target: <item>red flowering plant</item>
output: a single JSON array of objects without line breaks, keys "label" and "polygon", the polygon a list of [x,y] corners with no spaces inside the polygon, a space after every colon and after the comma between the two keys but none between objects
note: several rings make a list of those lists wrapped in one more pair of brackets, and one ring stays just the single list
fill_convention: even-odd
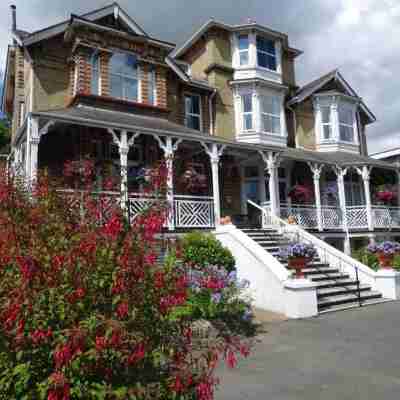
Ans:
[{"label": "red flowering plant", "polygon": [[[214,372],[219,360],[224,357],[230,366],[235,366],[238,354],[248,355],[248,347],[236,333],[226,328],[209,341],[196,341],[193,333],[194,315],[182,312],[187,304],[190,293],[188,269],[175,261],[180,252],[170,250],[172,255],[162,266],[157,264],[158,237],[167,216],[166,204],[161,201],[146,210],[129,225],[117,200],[108,201],[106,211],[103,205],[104,198],[93,192],[91,167],[88,163],[79,176],[87,186],[78,192],[59,192],[55,183],[44,174],[40,175],[31,192],[4,172],[0,173],[0,383],[2,398],[62,400],[77,399],[186,399],[212,400],[216,382]],[[152,190],[160,199],[165,197],[165,166],[161,165],[152,172]],[[66,166],[68,179],[73,176]],[[206,287],[212,284],[204,277]]]},{"label": "red flowering plant", "polygon": [[312,202],[314,198],[314,194],[312,189],[307,185],[303,185],[297,184],[289,191],[288,196],[290,197],[296,202],[301,204],[305,204],[310,203]]},{"label": "red flowering plant", "polygon": [[393,203],[397,198],[396,192],[392,189],[383,185],[379,187],[376,193],[376,200],[381,204],[388,205],[392,205]]}]

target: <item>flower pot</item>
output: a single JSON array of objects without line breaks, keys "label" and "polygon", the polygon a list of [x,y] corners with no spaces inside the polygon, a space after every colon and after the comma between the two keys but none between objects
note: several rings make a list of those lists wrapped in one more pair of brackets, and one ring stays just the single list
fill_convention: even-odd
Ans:
[{"label": "flower pot", "polygon": [[288,265],[290,269],[294,269],[296,272],[296,278],[299,279],[304,278],[304,274],[303,270],[307,265],[309,261],[309,259],[305,257],[298,257],[294,258],[290,258],[288,261]]},{"label": "flower pot", "polygon": [[389,255],[382,253],[378,253],[377,255],[380,266],[383,269],[392,269],[393,267],[395,254],[390,254]]}]

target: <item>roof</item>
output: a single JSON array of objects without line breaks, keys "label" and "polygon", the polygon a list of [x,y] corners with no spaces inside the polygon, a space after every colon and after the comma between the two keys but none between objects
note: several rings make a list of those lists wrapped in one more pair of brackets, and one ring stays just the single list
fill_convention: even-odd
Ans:
[{"label": "roof", "polygon": [[370,154],[370,158],[371,157],[378,160],[396,156],[400,156],[400,148],[393,148],[395,149],[385,150],[387,151],[378,152]]},{"label": "roof", "polygon": [[304,101],[315,93],[322,88],[331,81],[334,80],[340,83],[343,87],[348,95],[352,97],[357,98],[360,102],[360,106],[371,122],[375,122],[376,118],[375,116],[344,78],[338,69],[334,69],[334,70],[312,81],[300,88],[288,102],[287,105],[290,106]]},{"label": "roof", "polygon": [[166,60],[167,65],[176,73],[181,80],[188,84],[192,86],[198,87],[206,90],[213,91],[216,89],[207,82],[209,81],[197,79],[192,77],[185,72],[176,61],[170,57],[167,56],[165,62]]},{"label": "roof", "polygon": [[[154,134],[177,137],[191,141],[204,141],[222,144],[233,148],[252,151],[256,152],[261,151],[272,151],[282,153],[283,158],[301,161],[344,167],[368,165],[388,169],[392,169],[396,168],[392,164],[355,154],[336,152],[332,152],[326,153],[289,148],[280,148],[282,147],[242,143],[232,140],[228,140],[217,136],[213,136],[205,132],[200,132],[172,122],[165,119],[109,110],[83,105],[79,105],[64,109],[39,112],[31,114],[45,119],[58,121],[63,123],[76,124],[107,129],[109,128],[134,132],[142,132],[145,134]],[[19,134],[15,140],[19,140]]]},{"label": "roof", "polygon": [[[174,50],[171,55],[173,58],[177,58],[181,56],[211,28],[219,28],[231,32],[239,32],[243,30],[254,29],[268,34],[275,37],[286,41],[288,37],[286,34],[273,30],[265,26],[260,25],[256,23],[249,23],[245,24],[233,25],[228,24],[212,19],[210,19],[197,30],[193,34],[190,38],[179,47]],[[302,51],[287,46],[286,50],[291,53],[296,57],[303,53]]]},{"label": "roof", "polygon": [[[149,36],[119,5],[118,3],[114,2],[114,3],[99,9],[80,15],[80,17],[90,21],[94,21],[109,15],[114,15],[119,18],[135,33],[142,36],[149,37]],[[13,33],[21,43],[23,45],[27,46],[65,32],[69,25],[71,19],[69,19],[62,22],[29,34],[27,32],[18,30]]]}]

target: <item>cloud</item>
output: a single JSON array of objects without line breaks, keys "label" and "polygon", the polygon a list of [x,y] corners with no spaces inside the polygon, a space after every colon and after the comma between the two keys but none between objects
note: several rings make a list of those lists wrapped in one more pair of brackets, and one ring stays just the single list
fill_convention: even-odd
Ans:
[{"label": "cloud", "polygon": [[[288,33],[292,45],[303,50],[304,54],[297,61],[297,83],[302,84],[338,67],[349,82],[377,116],[378,122],[368,128],[369,146],[375,150],[397,145],[393,142],[396,135],[400,139],[400,95],[400,81],[397,76],[400,66],[400,2],[396,0],[331,0],[327,1],[313,0],[302,1],[288,0],[249,0],[245,1],[229,0],[145,0],[120,0],[119,2],[144,29],[154,36],[178,43],[182,42],[196,29],[211,17],[230,23],[242,23],[249,17],[274,29]],[[112,1],[92,0],[51,0],[16,0],[18,28],[29,30],[39,29],[68,18],[71,13],[83,13],[110,3]],[[9,41],[10,14],[8,1],[4,0],[0,4],[0,65],[4,66],[7,45]]]}]

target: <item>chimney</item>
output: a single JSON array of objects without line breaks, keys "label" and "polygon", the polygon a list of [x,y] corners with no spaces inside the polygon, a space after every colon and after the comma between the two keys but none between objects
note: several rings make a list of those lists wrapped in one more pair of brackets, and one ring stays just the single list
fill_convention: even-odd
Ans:
[{"label": "chimney", "polygon": [[11,5],[10,8],[11,8],[12,24],[12,32],[15,32],[17,28],[16,19],[16,7],[15,5]]}]

